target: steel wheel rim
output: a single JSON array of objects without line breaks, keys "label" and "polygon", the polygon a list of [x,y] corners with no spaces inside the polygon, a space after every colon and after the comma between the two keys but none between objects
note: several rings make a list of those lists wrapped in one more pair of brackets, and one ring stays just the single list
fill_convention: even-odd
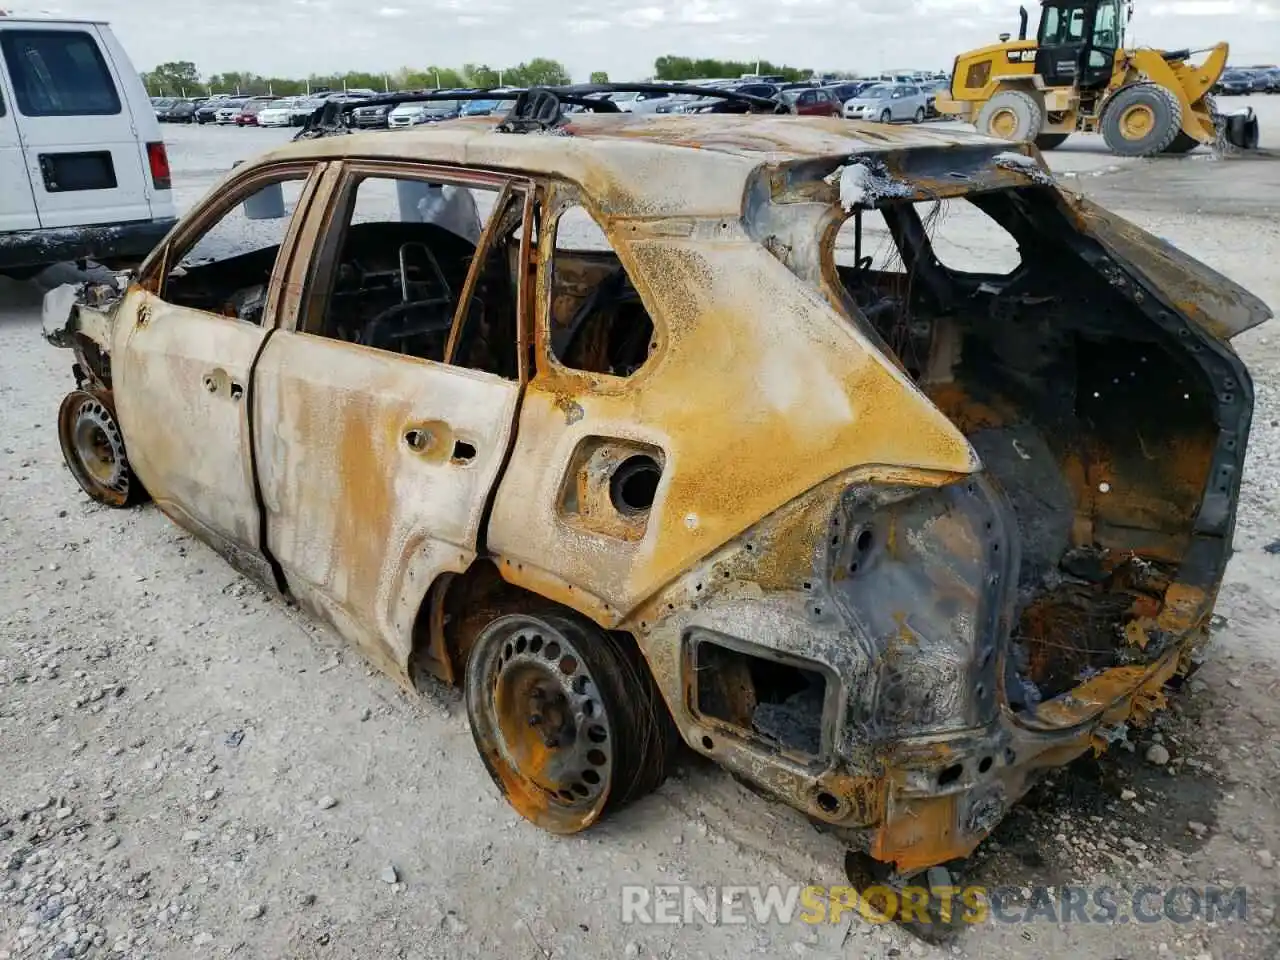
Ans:
[{"label": "steel wheel rim", "polygon": [[92,394],[77,391],[64,398],[60,412],[59,433],[66,461],[77,481],[88,494],[98,500],[115,505],[126,503],[130,492],[130,475],[122,436],[110,410]]},{"label": "steel wheel rim", "polygon": [[615,760],[613,727],[599,687],[573,641],[546,622],[533,617],[515,616],[495,622],[476,643],[483,643],[483,661],[469,682],[468,696],[473,698],[472,719],[484,759],[515,809],[528,820],[555,832],[576,832],[598,819],[608,798]]}]

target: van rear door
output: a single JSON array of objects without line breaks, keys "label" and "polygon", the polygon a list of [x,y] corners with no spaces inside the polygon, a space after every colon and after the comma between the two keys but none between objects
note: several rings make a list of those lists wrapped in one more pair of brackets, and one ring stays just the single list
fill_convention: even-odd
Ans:
[{"label": "van rear door", "polygon": [[28,176],[13,109],[13,100],[4,78],[0,74],[0,233],[37,229],[39,225],[34,196]]},{"label": "van rear door", "polygon": [[32,22],[9,25],[0,20],[0,52],[14,101],[12,110],[26,156],[26,166],[41,228],[51,228],[152,220],[150,197],[153,188],[145,145],[139,142],[138,127],[116,68],[106,50],[97,26],[86,23]]}]

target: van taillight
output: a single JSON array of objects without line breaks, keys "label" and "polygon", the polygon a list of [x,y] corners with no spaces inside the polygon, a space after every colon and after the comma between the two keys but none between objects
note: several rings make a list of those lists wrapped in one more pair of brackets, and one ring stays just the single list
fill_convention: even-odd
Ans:
[{"label": "van taillight", "polygon": [[159,190],[171,190],[171,173],[166,148],[164,142],[153,142],[146,145],[147,154],[154,186]]}]

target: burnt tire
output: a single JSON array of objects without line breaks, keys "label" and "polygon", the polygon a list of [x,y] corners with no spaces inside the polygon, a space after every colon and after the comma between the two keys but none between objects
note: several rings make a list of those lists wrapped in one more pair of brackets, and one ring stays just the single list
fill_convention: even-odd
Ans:
[{"label": "burnt tire", "polygon": [[1002,139],[1020,142],[1032,140],[1039,136],[1044,122],[1044,113],[1036,98],[1022,90],[1007,90],[996,94],[980,110],[976,122],[977,132]]},{"label": "burnt tire", "polygon": [[1160,85],[1152,83],[1139,83],[1123,88],[1111,98],[1104,110],[1100,126],[1105,141],[1109,149],[1117,155],[1132,157],[1151,157],[1166,151],[1174,142],[1182,127],[1182,111],[1180,102],[1174,94]]},{"label": "burnt tire", "polygon": [[1063,133],[1042,133],[1035,137],[1034,141],[1037,148],[1043,151],[1051,150],[1056,148],[1066,141],[1070,135]]},{"label": "burnt tire", "polygon": [[66,464],[79,485],[93,499],[110,507],[125,508],[144,502],[149,496],[129,464],[123,438],[108,396],[77,389],[63,398],[58,415],[58,431],[60,444]]},{"label": "burnt tire", "polygon": [[481,631],[469,653],[464,684],[467,710],[476,747],[492,779],[518,813],[540,827],[557,834],[575,833],[656,789],[667,777],[680,743],[679,734],[642,655],[630,639],[609,633],[571,611],[556,609],[499,616]]}]

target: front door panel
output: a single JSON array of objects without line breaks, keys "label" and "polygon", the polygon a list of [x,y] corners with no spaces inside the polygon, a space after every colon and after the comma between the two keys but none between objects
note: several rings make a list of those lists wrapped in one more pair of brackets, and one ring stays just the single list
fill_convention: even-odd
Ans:
[{"label": "front door panel", "polygon": [[251,367],[266,334],[263,327],[189,308],[172,305],[134,286],[116,312],[112,354],[113,397],[132,468],[160,508],[173,519],[202,537],[233,560],[257,569],[251,557],[258,545],[258,515],[248,443],[247,394]]}]

